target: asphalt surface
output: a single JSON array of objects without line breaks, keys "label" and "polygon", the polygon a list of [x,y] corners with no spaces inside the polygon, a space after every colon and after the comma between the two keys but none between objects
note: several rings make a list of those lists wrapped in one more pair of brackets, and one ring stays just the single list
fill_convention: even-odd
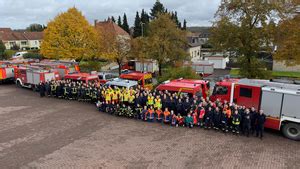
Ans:
[{"label": "asphalt surface", "polygon": [[39,98],[38,94],[26,89],[20,89],[12,85],[0,85],[0,168],[118,168],[242,168],[300,168],[300,143],[286,139],[277,132],[267,132],[263,140],[253,137],[249,138],[200,129],[176,128],[155,123],[149,123],[123,118],[111,116],[97,111],[95,107],[91,104],[47,98]]}]

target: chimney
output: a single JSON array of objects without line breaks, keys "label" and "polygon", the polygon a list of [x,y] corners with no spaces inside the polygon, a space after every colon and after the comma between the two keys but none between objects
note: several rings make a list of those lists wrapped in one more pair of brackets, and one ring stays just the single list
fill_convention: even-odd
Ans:
[{"label": "chimney", "polygon": [[94,26],[96,26],[98,21],[96,18],[94,21]]}]

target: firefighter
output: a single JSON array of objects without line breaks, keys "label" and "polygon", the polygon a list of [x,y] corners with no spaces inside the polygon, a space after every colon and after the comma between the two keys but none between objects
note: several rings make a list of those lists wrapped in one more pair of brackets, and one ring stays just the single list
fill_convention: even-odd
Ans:
[{"label": "firefighter", "polygon": [[177,126],[184,126],[185,125],[184,122],[184,118],[185,117],[181,116],[180,112],[177,116]]},{"label": "firefighter", "polygon": [[198,107],[199,113],[198,112],[199,116],[199,125],[201,129],[204,125],[204,119],[206,112],[205,114],[205,110],[204,107],[200,106],[202,107]]},{"label": "firefighter", "polygon": [[154,107],[157,111],[157,109],[161,109],[162,108],[162,104],[161,100],[159,96],[156,96],[155,100],[154,98]]},{"label": "firefighter", "polygon": [[256,137],[260,137],[261,140],[263,137],[264,128],[264,124],[266,120],[266,117],[264,113],[263,114],[263,110],[260,110],[256,117]]},{"label": "firefighter", "polygon": [[156,117],[156,121],[159,123],[163,122],[162,121],[162,112],[160,108],[159,108],[155,111]]},{"label": "firefighter", "polygon": [[207,112],[206,113],[204,117],[205,119],[205,124],[204,128],[206,129],[210,129],[212,125],[212,121],[213,113],[212,107],[209,107]]},{"label": "firefighter", "polygon": [[143,108],[139,105],[141,104],[137,104],[136,108],[135,106],[135,111],[136,119],[141,119],[141,113]]},{"label": "firefighter", "polygon": [[240,133],[240,124],[241,118],[238,112],[238,110],[235,110],[233,115],[232,116],[232,123],[233,127],[232,132],[238,134]]},{"label": "firefighter", "polygon": [[69,95],[67,87],[68,89],[68,87],[66,83],[65,86],[63,88],[64,93],[63,94],[65,99],[68,99],[68,95]]},{"label": "firefighter", "polygon": [[177,118],[178,118],[174,112],[175,111],[171,110],[171,125],[174,126],[178,127]]},{"label": "firefighter", "polygon": [[145,121],[147,121],[147,115],[148,109],[147,111],[147,106],[144,106],[144,108],[141,113],[141,119]]},{"label": "firefighter", "polygon": [[249,137],[251,126],[251,121],[250,110],[248,109],[246,109],[243,117],[243,126],[242,124],[244,135],[245,133],[247,137]]},{"label": "firefighter", "polygon": [[77,100],[77,88],[74,84],[71,89],[72,97],[72,99]]},{"label": "firefighter", "polygon": [[153,98],[152,94],[149,94],[147,98],[147,106],[149,106],[149,107],[154,105],[154,96]]},{"label": "firefighter", "polygon": [[39,85],[39,90],[40,96],[41,98],[45,96],[45,86],[43,82],[40,82]]},{"label": "firefighter", "polygon": [[256,129],[256,125],[255,127],[256,123],[257,113],[254,107],[252,107],[250,111],[251,123],[251,134],[253,135]]},{"label": "firefighter", "polygon": [[56,83],[54,82],[52,82],[50,86],[51,88],[51,96],[54,97],[56,96]]},{"label": "firefighter", "polygon": [[109,90],[110,89],[106,89],[105,94],[105,101],[110,103],[111,101],[111,94]]},{"label": "firefighter", "polygon": [[119,101],[118,96],[118,92],[115,90],[116,91],[112,92],[112,101],[115,101],[113,102],[118,103],[118,99]]},{"label": "firefighter", "polygon": [[220,124],[221,112],[219,108],[220,107],[216,107],[214,112],[213,115],[213,126],[215,130],[219,130]]},{"label": "firefighter", "polygon": [[57,96],[60,100],[62,97],[63,91],[63,87],[61,83],[58,83],[58,85],[56,91]]},{"label": "firefighter", "polygon": [[221,122],[221,127],[222,131],[227,133],[228,131],[228,119],[226,111],[222,111],[224,112],[221,114],[221,120],[220,118]]},{"label": "firefighter", "polygon": [[47,96],[48,97],[52,96],[51,95],[51,88],[49,83],[48,80],[45,84],[45,88]]},{"label": "firefighter", "polygon": [[149,122],[153,122],[154,120],[155,115],[154,110],[152,106],[151,105],[149,109],[148,109],[146,117],[147,117],[147,121]]},{"label": "firefighter", "polygon": [[126,105],[128,105],[130,94],[127,88],[123,93],[123,103]]},{"label": "firefighter", "polygon": [[164,114],[164,118],[163,122],[166,124],[168,124],[170,121],[170,113],[168,109],[169,108],[165,108]]},{"label": "firefighter", "polygon": [[130,94],[128,100],[128,105],[130,106],[134,106],[135,96],[134,94]]}]

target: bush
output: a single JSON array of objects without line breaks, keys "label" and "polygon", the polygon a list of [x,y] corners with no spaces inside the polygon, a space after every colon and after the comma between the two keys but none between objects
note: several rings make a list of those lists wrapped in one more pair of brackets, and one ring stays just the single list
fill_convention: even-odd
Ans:
[{"label": "bush", "polygon": [[266,65],[264,64],[258,59],[254,57],[252,57],[250,58],[250,62],[249,64],[248,58],[244,57],[240,57],[238,60],[239,65],[240,69],[239,74],[240,76],[253,79],[254,78],[265,79],[269,79],[271,76],[271,72],[266,69]]},{"label": "bush", "polygon": [[41,54],[37,53],[33,53],[29,52],[31,53],[27,53],[23,55],[23,58],[26,59],[39,59],[39,60],[43,59],[43,56]]},{"label": "bush", "polygon": [[17,52],[13,50],[5,50],[4,53],[3,53],[1,58],[0,59],[5,60],[12,58],[12,56]]},{"label": "bush", "polygon": [[93,61],[81,61],[79,65],[80,67],[81,72],[86,72],[90,73],[92,71],[98,71],[100,70],[102,65],[101,62]]},{"label": "bush", "polygon": [[167,80],[171,80],[180,78],[189,79],[200,79],[200,76],[190,67],[170,67],[165,70],[162,76],[158,77],[158,83],[161,83]]}]

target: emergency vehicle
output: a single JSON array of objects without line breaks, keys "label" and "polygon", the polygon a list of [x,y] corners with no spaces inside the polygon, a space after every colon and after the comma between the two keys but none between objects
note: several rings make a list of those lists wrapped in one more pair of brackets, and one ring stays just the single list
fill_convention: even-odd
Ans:
[{"label": "emergency vehicle", "polygon": [[100,82],[100,84],[105,84],[105,83],[114,79],[118,77],[118,75],[111,73],[99,72],[98,75]]},{"label": "emergency vehicle", "polygon": [[73,73],[71,74],[67,74],[64,78],[64,79],[68,79],[74,81],[78,81],[86,83],[93,82],[93,81],[95,82],[99,82],[99,78],[97,74],[83,73]]},{"label": "emergency vehicle", "polygon": [[138,85],[137,81],[127,80],[122,79],[118,78],[116,78],[112,80],[107,82],[106,84],[105,82],[105,86],[108,86],[114,88],[114,87],[125,88],[129,89],[130,88],[136,89]]},{"label": "emergency vehicle", "polygon": [[[186,94],[191,96],[206,97],[207,90],[207,86],[202,84],[199,80],[197,84],[197,79],[194,84],[193,81],[194,80],[184,79],[178,79],[176,80],[170,81],[166,81],[159,85],[156,89],[156,90],[160,91],[164,91],[177,92],[182,94]],[[204,81],[203,83],[205,83]]]},{"label": "emergency vehicle", "polygon": [[282,131],[285,136],[290,139],[296,140],[300,140],[300,113],[299,109],[297,105],[300,104],[300,85],[294,84],[280,83],[272,81],[264,80],[238,79],[226,79],[216,83],[211,99],[213,101],[220,98],[220,102],[226,100],[249,108],[253,107],[257,110],[262,109],[267,117],[267,120],[264,127],[268,128]]},{"label": "emergency vehicle", "polygon": [[127,73],[122,74],[121,73],[120,78],[124,79],[137,81],[139,85],[150,90],[154,89],[153,88],[152,78],[152,74],[150,73],[145,73],[133,72],[129,72]]},{"label": "emergency vehicle", "polygon": [[54,61],[44,60],[39,63],[34,63],[30,64],[33,66],[37,66],[45,68],[49,68],[54,69],[58,71],[61,78],[64,78],[65,76],[65,75],[73,73],[80,72],[80,70],[77,62],[59,61]]},{"label": "emergency vehicle", "polygon": [[184,83],[199,84],[201,85],[202,95],[204,98],[208,97],[210,92],[209,93],[210,89],[210,82],[205,80],[190,79],[186,79],[180,78],[181,79],[172,80],[175,81]]},{"label": "emergency vehicle", "polygon": [[159,69],[157,61],[153,60],[147,60],[141,61],[135,60],[131,60],[129,61],[125,64],[122,66],[122,70],[127,70],[141,72],[145,72],[154,73],[158,72]]},{"label": "emergency vehicle", "polygon": [[41,67],[25,66],[16,66],[14,70],[15,81],[17,86],[22,87],[30,88],[35,89],[37,88],[39,83],[41,82],[45,82],[53,80],[60,80],[59,74],[58,72],[54,70],[48,70],[39,68]]},{"label": "emergency vehicle", "polygon": [[1,65],[0,63],[0,83],[4,82],[13,81],[14,79],[14,67],[9,64],[2,63]]}]

